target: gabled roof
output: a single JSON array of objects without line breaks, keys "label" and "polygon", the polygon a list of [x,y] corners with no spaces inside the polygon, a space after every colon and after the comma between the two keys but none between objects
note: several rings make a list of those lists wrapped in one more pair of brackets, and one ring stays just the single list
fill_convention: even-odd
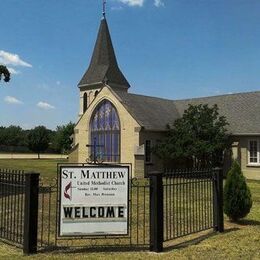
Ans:
[{"label": "gabled roof", "polygon": [[228,130],[233,134],[260,134],[260,91],[243,93],[232,94],[217,96],[199,98],[180,100],[171,100],[139,95],[118,91],[116,93],[131,114],[145,130],[162,131],[166,130],[166,125],[173,122],[178,118],[182,116],[183,112],[187,108],[189,104],[195,105],[202,104],[209,104],[209,106],[218,105],[220,115],[226,116],[227,120],[229,123]]},{"label": "gabled roof", "polygon": [[180,115],[177,109],[172,100],[163,99],[154,97],[140,95],[127,93],[125,92],[117,91],[116,93],[119,97],[124,106],[125,106],[132,116],[136,119],[139,124],[147,130],[166,130],[166,124],[172,122],[181,116]]},{"label": "gabled roof", "polygon": [[112,88],[114,84],[115,85],[120,88],[120,87],[128,89],[130,86],[128,82],[122,73],[118,66],[113,46],[111,39],[107,22],[105,18],[100,21],[101,22],[96,42],[90,64],[86,72],[80,81],[78,85],[80,87],[91,85],[99,83],[108,83]]}]

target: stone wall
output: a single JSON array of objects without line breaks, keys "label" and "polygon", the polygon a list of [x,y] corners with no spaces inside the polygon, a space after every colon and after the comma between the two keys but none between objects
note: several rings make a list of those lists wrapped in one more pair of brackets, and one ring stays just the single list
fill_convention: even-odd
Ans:
[{"label": "stone wall", "polygon": [[132,167],[133,177],[135,176],[135,165],[136,167],[134,152],[136,147],[139,143],[139,132],[135,129],[141,129],[139,124],[137,122],[129,113],[126,109],[121,103],[119,98],[117,98],[115,93],[108,87],[103,87],[97,96],[92,102],[89,106],[87,110],[75,126],[74,143],[76,146],[78,143],[78,151],[77,149],[78,156],[76,161],[72,157],[76,158],[76,155],[70,155],[70,161],[82,163],[86,162],[86,159],[90,157],[90,152],[86,145],[90,143],[90,134],[89,127],[91,116],[95,109],[97,105],[105,99],[109,101],[114,105],[117,110],[119,116],[120,122],[121,133],[120,144],[121,149],[120,152],[120,163],[131,163]]}]

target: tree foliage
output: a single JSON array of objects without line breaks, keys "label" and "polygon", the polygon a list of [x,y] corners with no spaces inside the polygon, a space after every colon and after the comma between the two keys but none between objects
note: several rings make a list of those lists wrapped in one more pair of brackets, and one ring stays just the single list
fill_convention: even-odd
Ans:
[{"label": "tree foliage", "polygon": [[10,73],[6,66],[2,65],[0,65],[0,82],[3,76],[3,80],[6,82],[9,82],[10,80]]},{"label": "tree foliage", "polygon": [[69,122],[69,123],[65,125],[57,126],[56,131],[56,132],[53,137],[52,142],[52,149],[53,147],[56,151],[64,153],[68,152],[71,148],[72,141],[71,136],[74,132],[74,126],[76,125],[71,122]]},{"label": "tree foliage", "polygon": [[183,161],[187,166],[187,162],[189,162],[191,167],[206,167],[216,165],[216,159],[219,153],[222,153],[229,145],[229,136],[226,128],[228,124],[225,117],[219,115],[219,110],[216,104],[212,108],[207,105],[189,105],[188,109],[184,111],[183,116],[175,121],[174,123],[167,126],[168,133],[165,139],[154,147],[155,154],[165,162],[174,161]]},{"label": "tree foliage", "polygon": [[0,143],[1,145],[10,146],[24,146],[27,144],[26,139],[26,135],[24,130],[21,127],[12,125],[8,127],[0,127]]},{"label": "tree foliage", "polygon": [[[30,152],[30,150],[38,153],[38,148],[35,148],[37,142],[40,143],[43,141],[45,144],[41,146],[45,149],[40,149],[39,152],[43,152],[46,151],[46,146],[49,153],[62,153],[67,153],[71,148],[72,141],[71,136],[74,131],[74,125],[71,121],[68,124],[57,126],[56,130],[54,131],[41,126],[40,129],[38,126],[36,129],[24,130],[20,126],[16,126],[12,125],[7,127],[0,126],[0,151],[5,152]],[[46,137],[48,141],[44,141]],[[40,137],[42,133],[42,139]],[[44,145],[48,143],[48,146]],[[46,131],[46,135],[44,134]]]},{"label": "tree foliage", "polygon": [[38,158],[40,158],[40,153],[44,152],[48,147],[50,142],[50,137],[51,131],[46,128],[47,127],[41,126],[37,126],[39,127],[36,127],[29,132],[28,139],[28,145],[30,149],[34,152],[38,153]]},{"label": "tree foliage", "polygon": [[238,219],[243,218],[249,213],[252,206],[252,202],[251,193],[249,187],[247,186],[245,178],[237,161],[234,161],[230,170],[228,173],[224,188],[224,211],[227,216],[233,221],[237,221]]}]

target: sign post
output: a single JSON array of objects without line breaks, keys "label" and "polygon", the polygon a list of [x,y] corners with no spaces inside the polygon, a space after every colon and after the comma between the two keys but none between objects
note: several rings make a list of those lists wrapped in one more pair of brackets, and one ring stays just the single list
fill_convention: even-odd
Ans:
[{"label": "sign post", "polygon": [[128,204],[129,198],[129,166],[107,166],[90,165],[86,166],[60,166],[60,196],[59,219],[59,236],[88,236],[111,235],[128,235],[128,218],[129,208]]}]

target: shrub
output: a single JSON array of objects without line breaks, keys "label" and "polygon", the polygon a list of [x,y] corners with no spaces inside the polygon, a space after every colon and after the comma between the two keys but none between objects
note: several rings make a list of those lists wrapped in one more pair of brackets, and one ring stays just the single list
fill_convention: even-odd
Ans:
[{"label": "shrub", "polygon": [[241,218],[243,218],[249,213],[252,206],[251,192],[248,186],[247,186],[245,178],[237,161],[234,161],[230,170],[227,175],[227,177],[224,188],[224,210],[225,214],[229,217],[231,221],[236,221]]}]

